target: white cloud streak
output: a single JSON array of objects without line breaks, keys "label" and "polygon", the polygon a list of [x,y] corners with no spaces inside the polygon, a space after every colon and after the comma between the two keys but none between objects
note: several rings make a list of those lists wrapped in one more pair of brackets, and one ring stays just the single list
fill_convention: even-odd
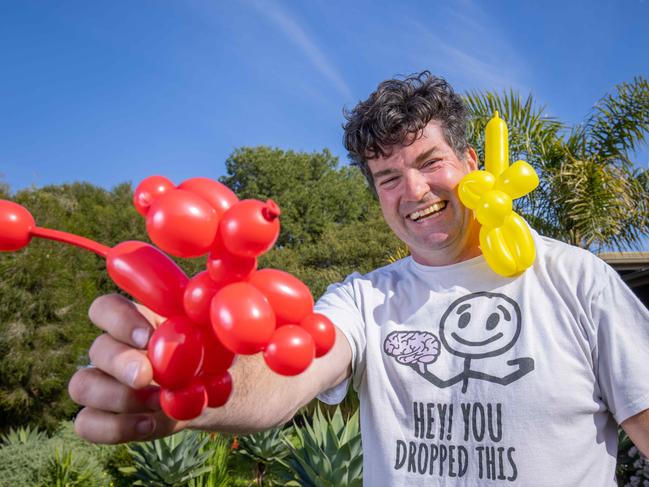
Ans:
[{"label": "white cloud streak", "polygon": [[521,91],[527,91],[527,63],[510,44],[506,36],[498,32],[498,24],[469,0],[448,5],[443,15],[450,21],[445,24],[437,24],[434,29],[419,20],[409,19],[413,34],[417,40],[418,49],[413,52],[412,60],[425,58],[427,64],[431,64],[442,73],[453,75],[468,86],[495,89],[515,88]]},{"label": "white cloud streak", "polygon": [[250,2],[255,8],[257,12],[289,39],[294,46],[301,50],[314,68],[328,80],[345,99],[353,99],[352,92],[339,70],[328,58],[325,53],[303,27],[295,16],[282,7],[276,1],[263,1],[255,0]]}]

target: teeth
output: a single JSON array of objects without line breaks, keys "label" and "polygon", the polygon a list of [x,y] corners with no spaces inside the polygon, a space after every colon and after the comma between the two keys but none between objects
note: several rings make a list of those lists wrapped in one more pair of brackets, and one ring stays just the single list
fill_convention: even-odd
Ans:
[{"label": "teeth", "polygon": [[441,201],[434,204],[429,207],[422,210],[416,211],[412,213],[408,216],[411,220],[415,221],[429,215],[444,209],[446,205],[446,201]]}]

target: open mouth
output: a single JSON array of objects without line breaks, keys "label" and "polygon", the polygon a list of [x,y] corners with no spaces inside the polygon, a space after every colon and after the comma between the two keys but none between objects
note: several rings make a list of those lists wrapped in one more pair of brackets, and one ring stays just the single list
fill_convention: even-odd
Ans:
[{"label": "open mouth", "polygon": [[447,201],[440,201],[428,207],[411,213],[406,217],[411,220],[417,222],[429,218],[445,209],[447,205]]}]

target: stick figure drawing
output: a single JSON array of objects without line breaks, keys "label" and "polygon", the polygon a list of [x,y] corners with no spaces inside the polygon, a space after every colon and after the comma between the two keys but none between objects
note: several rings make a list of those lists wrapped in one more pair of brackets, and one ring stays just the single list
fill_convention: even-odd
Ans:
[{"label": "stick figure drawing", "polygon": [[[507,385],[519,379],[534,369],[534,360],[530,357],[524,357],[507,360],[506,365],[517,368],[501,376],[492,375],[472,369],[471,361],[498,356],[511,349],[520,335],[522,324],[520,308],[516,302],[503,294],[486,292],[477,292],[455,300],[444,313],[441,319],[439,329],[440,339],[430,332],[408,331],[396,331],[389,334],[384,341],[384,352],[400,363],[410,367],[427,380],[438,387],[445,388],[462,381],[462,393],[466,392],[470,379],[485,380],[503,385]],[[430,367],[436,360],[440,352],[440,340],[443,348],[451,354],[464,359],[462,371],[449,379],[442,379],[432,372]]]}]

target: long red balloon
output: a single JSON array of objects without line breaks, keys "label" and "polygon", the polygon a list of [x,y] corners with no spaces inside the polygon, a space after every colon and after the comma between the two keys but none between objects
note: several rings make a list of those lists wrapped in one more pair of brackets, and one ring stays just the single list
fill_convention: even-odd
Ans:
[{"label": "long red balloon", "polygon": [[107,271],[110,277],[120,288],[140,302],[160,315],[167,317],[184,314],[183,299],[183,294],[189,279],[176,263],[158,249],[149,244],[138,241],[125,241],[108,250],[106,258]]}]

